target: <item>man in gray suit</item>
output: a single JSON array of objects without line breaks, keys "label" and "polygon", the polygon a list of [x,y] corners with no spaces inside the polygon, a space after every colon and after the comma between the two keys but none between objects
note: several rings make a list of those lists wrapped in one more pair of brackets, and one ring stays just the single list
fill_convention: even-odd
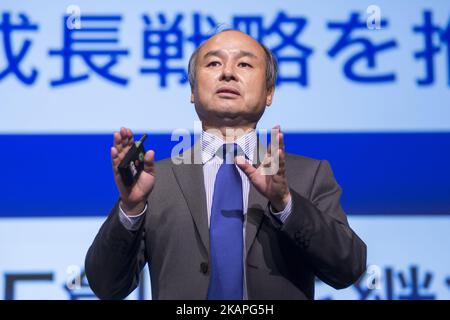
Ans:
[{"label": "man in gray suit", "polygon": [[[328,162],[285,153],[283,134],[279,126],[274,128],[277,147],[265,149],[256,137],[255,128],[266,107],[271,105],[275,89],[276,63],[270,51],[251,37],[238,31],[228,30],[214,35],[195,51],[189,63],[189,78],[191,86],[191,100],[202,123],[203,133],[193,147],[179,156],[155,162],[153,150],[146,152],[144,170],[133,187],[125,187],[116,168],[134,141],[131,130],[126,128],[114,133],[114,145],[111,149],[114,177],[121,196],[102,226],[87,254],[85,267],[90,286],[100,299],[122,299],[137,287],[140,271],[148,262],[152,284],[152,298],[157,299],[313,299],[315,276],[335,288],[345,288],[359,279],[366,267],[366,246],[350,227],[340,204],[341,189],[335,180]],[[240,212],[241,218],[235,219],[222,208],[236,193],[234,189],[238,190],[238,207],[228,212]],[[231,175],[225,176],[225,167],[235,171],[237,179],[231,188]],[[230,143],[234,146],[233,157],[227,158],[228,153],[224,151]],[[266,174],[264,170],[276,163],[277,170],[272,174]],[[237,161],[230,165],[226,159]]]}]

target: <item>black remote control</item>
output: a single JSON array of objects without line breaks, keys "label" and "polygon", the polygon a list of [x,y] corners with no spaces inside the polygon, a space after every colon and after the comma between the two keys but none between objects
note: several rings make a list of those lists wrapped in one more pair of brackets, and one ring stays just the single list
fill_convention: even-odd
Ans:
[{"label": "black remote control", "polygon": [[127,153],[124,158],[120,163],[118,167],[119,172],[122,178],[124,185],[129,187],[137,180],[140,174],[144,168],[144,159],[145,151],[143,143],[147,137],[147,134],[144,134],[141,139],[133,144],[130,149]]}]

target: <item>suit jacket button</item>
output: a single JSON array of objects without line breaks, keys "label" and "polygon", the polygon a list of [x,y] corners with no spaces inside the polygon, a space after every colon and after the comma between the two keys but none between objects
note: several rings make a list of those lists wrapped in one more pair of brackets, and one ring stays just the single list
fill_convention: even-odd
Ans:
[{"label": "suit jacket button", "polygon": [[203,274],[206,274],[208,271],[208,263],[204,262],[203,261],[200,265],[200,269]]}]

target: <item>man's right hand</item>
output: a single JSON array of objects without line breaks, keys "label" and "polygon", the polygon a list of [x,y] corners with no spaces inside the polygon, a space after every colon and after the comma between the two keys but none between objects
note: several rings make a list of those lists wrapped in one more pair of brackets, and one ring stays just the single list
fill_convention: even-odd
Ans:
[{"label": "man's right hand", "polygon": [[142,212],[145,207],[146,201],[154,186],[155,182],[154,150],[147,151],[144,157],[144,169],[139,176],[138,180],[130,187],[124,185],[120,174],[118,170],[119,163],[121,162],[134,142],[132,131],[127,128],[121,128],[119,132],[114,132],[114,143],[111,152],[112,163],[115,181],[121,197],[121,206],[127,215],[137,215]]}]

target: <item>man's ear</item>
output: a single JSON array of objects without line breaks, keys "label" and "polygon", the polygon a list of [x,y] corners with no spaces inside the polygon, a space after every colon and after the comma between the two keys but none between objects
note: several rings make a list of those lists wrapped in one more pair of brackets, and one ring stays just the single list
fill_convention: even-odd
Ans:
[{"label": "man's ear", "polygon": [[273,98],[275,89],[273,86],[270,90],[269,88],[266,98],[266,106],[270,106],[272,103]]},{"label": "man's ear", "polygon": [[195,98],[193,90],[191,90],[191,97],[190,101],[193,105],[195,102]]}]

